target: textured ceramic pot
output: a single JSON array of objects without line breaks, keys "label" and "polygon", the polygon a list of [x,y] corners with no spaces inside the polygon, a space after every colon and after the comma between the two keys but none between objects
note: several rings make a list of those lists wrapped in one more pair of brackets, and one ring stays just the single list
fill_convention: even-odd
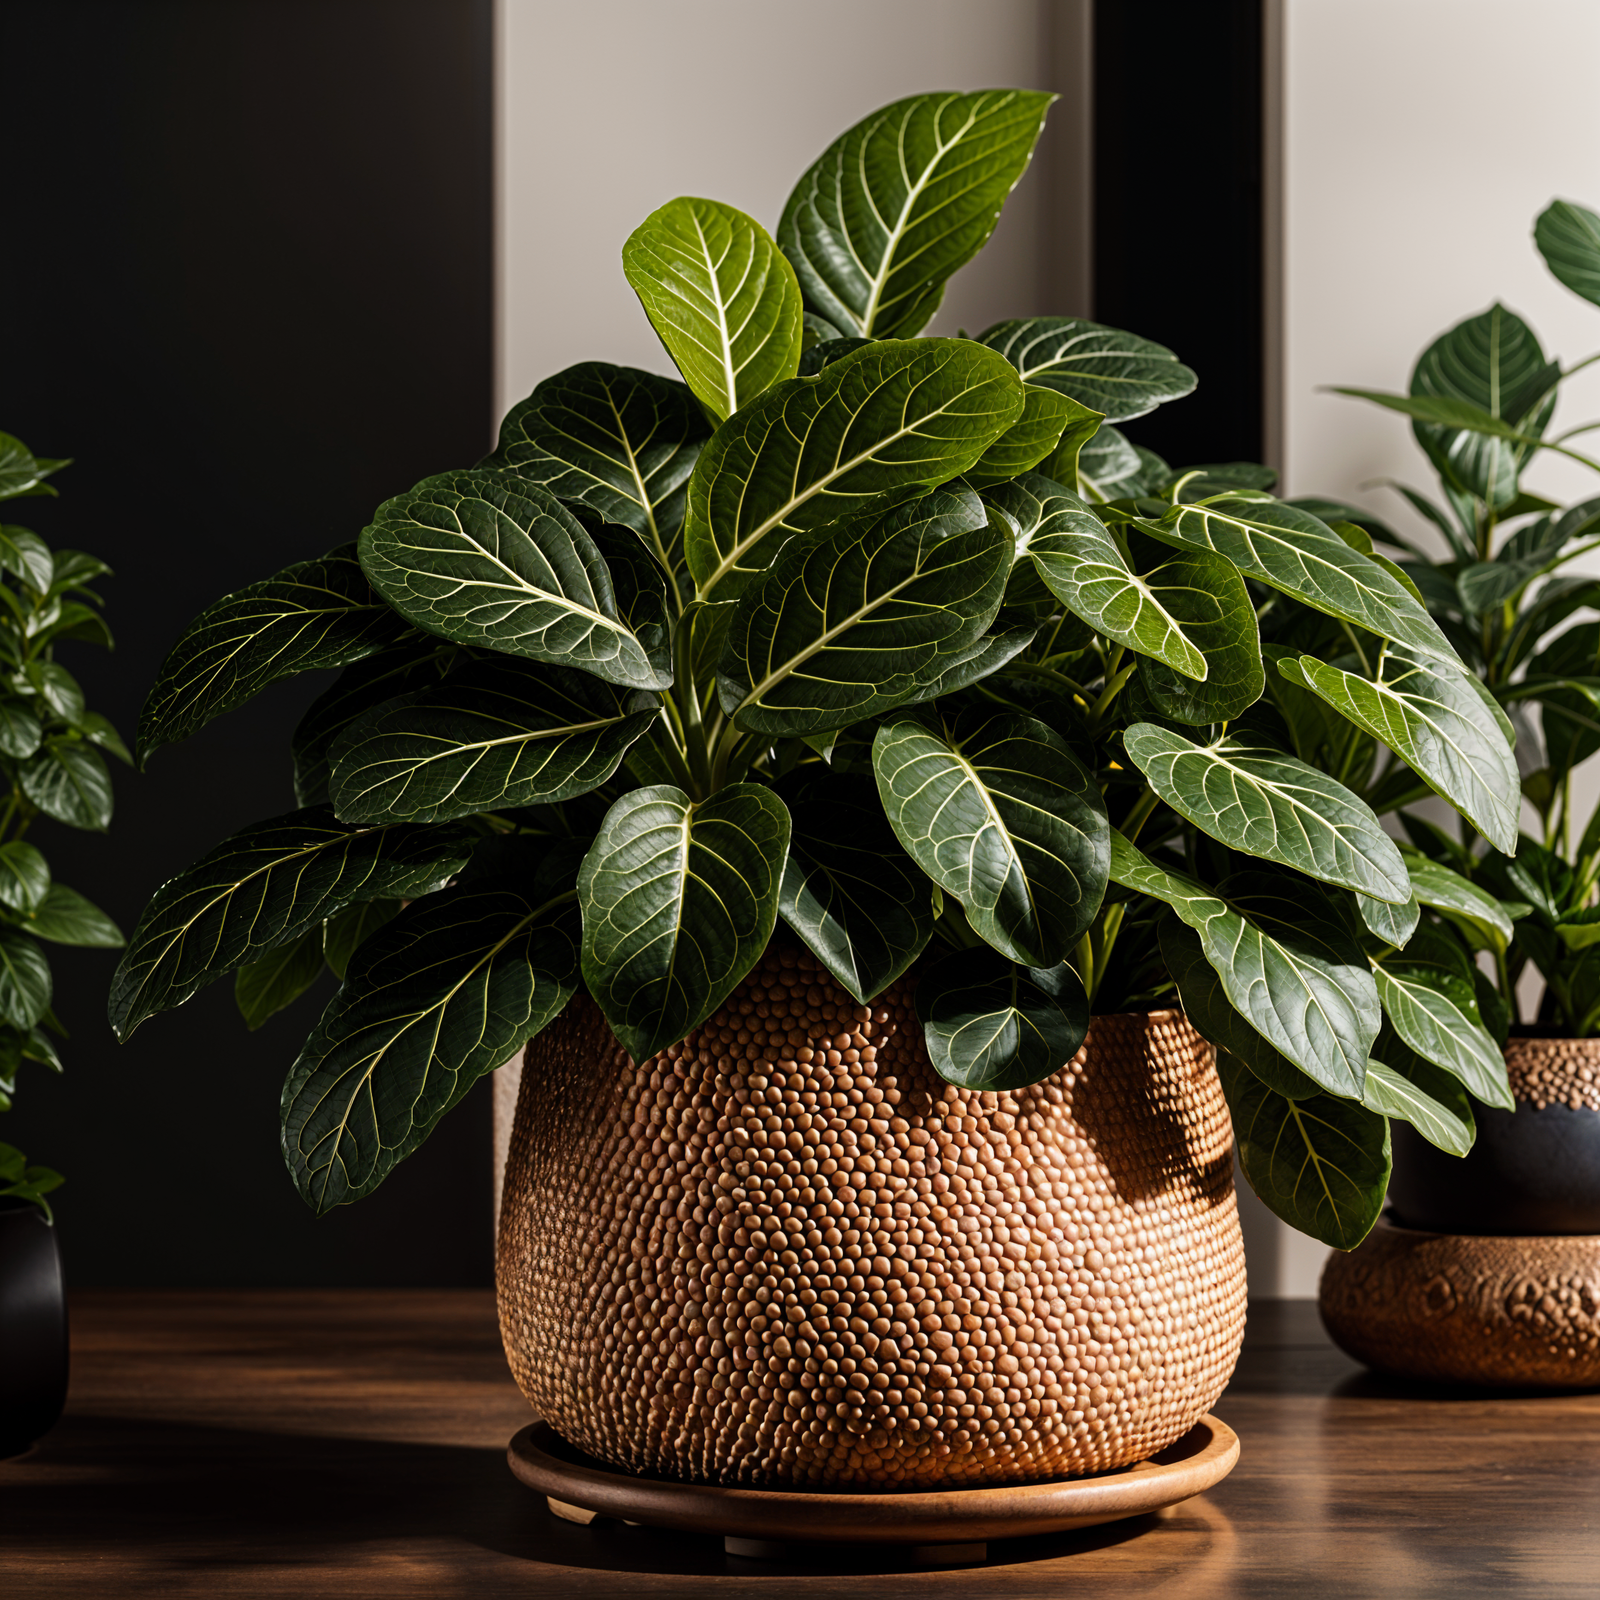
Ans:
[{"label": "textured ceramic pot", "polygon": [[1474,1106],[1478,1137],[1465,1159],[1438,1151],[1403,1123],[1394,1123],[1394,1166],[1388,1193],[1394,1220],[1408,1228],[1439,1233],[1486,1236],[1600,1235],[1600,1039],[1513,1038],[1505,1048],[1508,1074],[1517,1105],[1514,1111]]},{"label": "textured ceramic pot", "polygon": [[965,1092],[938,1079],[928,1061],[908,978],[861,1007],[802,950],[774,945],[717,1015],[678,1046],[636,1065],[582,996],[527,1050],[505,1182],[497,1265],[502,1332],[514,1375],[534,1407],[567,1441],[600,1460],[646,1476],[744,1486],[849,1489],[1017,1484],[1114,1468],[1145,1458],[1182,1436],[1221,1393],[1237,1357],[1245,1313],[1244,1260],[1232,1184],[1232,1133],[1209,1047],[1176,1012],[1098,1017],[1080,1054],[1045,1084],[1003,1093]]}]

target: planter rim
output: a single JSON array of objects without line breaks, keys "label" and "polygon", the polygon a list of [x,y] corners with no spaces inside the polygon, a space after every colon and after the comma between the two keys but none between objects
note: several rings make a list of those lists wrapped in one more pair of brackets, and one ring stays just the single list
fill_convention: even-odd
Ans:
[{"label": "planter rim", "polygon": [[1551,1240],[1565,1244],[1591,1241],[1600,1245],[1600,1234],[1462,1234],[1414,1228],[1395,1222],[1386,1214],[1380,1217],[1367,1237],[1371,1238],[1381,1230],[1408,1240],[1416,1241],[1463,1238],[1489,1243],[1503,1243],[1518,1248],[1526,1247],[1530,1241]]}]

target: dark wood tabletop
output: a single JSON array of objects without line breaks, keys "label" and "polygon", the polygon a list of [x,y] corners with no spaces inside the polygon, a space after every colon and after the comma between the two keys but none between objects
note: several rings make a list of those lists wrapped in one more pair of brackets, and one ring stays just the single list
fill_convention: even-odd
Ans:
[{"label": "dark wood tabletop", "polygon": [[1240,1466],[1215,1490],[1166,1513],[1075,1534],[992,1544],[984,1567],[924,1572],[872,1553],[790,1566],[726,1556],[717,1538],[559,1521],[506,1470],[505,1443],[530,1415],[504,1368],[488,1291],[242,1291],[81,1293],[73,1302],[73,1391],[63,1423],[26,1459],[0,1464],[0,1596],[323,1596],[346,1600],[464,1597],[996,1597],[1093,1596],[1095,1600],[1221,1600],[1225,1597],[1600,1597],[1600,1395],[1518,1396],[1431,1390],[1374,1379],[1328,1345],[1309,1303],[1253,1306],[1243,1359],[1217,1411],[1243,1438]]}]

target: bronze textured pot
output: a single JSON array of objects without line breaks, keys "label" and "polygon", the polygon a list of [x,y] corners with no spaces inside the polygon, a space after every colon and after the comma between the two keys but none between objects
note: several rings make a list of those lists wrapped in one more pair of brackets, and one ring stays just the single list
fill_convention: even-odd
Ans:
[{"label": "bronze textured pot", "polygon": [[767,1488],[866,1489],[1019,1484],[1129,1465],[1181,1438],[1218,1397],[1236,1360],[1245,1313],[1244,1259],[1232,1183],[1232,1132],[1209,1047],[1176,1011],[1098,1017],[1075,1060],[1042,1085],[998,1093],[965,1092],[936,1077],[926,1054],[909,977],[861,1007],[806,952],[775,943],[718,1014],[680,1045],[634,1064],[584,996],[527,1050],[506,1173],[498,1253],[500,1320],[511,1367],[530,1403],[570,1443],[605,1462],[652,1477]]}]

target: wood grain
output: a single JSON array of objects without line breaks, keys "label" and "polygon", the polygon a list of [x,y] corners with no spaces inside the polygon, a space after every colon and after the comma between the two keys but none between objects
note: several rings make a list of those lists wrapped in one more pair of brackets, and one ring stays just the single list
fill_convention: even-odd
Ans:
[{"label": "wood grain", "polygon": [[727,1556],[715,1537],[559,1522],[505,1468],[506,1441],[530,1416],[499,1351],[491,1296],[479,1291],[91,1293],[74,1298],[74,1382],[65,1420],[29,1459],[0,1465],[0,1593],[13,1600],[50,1596],[476,1597],[846,1597],[1014,1600],[1084,1593],[1098,1600],[1371,1600],[1375,1597],[1592,1597],[1600,1557],[1600,1395],[1522,1397],[1410,1386],[1373,1378],[1330,1347],[1308,1303],[1256,1307],[1235,1381],[1214,1409],[1243,1437],[1242,1462],[1218,1488],[1166,1514],[1077,1533],[994,1544],[986,1567],[916,1574],[880,1554],[789,1567]]}]

